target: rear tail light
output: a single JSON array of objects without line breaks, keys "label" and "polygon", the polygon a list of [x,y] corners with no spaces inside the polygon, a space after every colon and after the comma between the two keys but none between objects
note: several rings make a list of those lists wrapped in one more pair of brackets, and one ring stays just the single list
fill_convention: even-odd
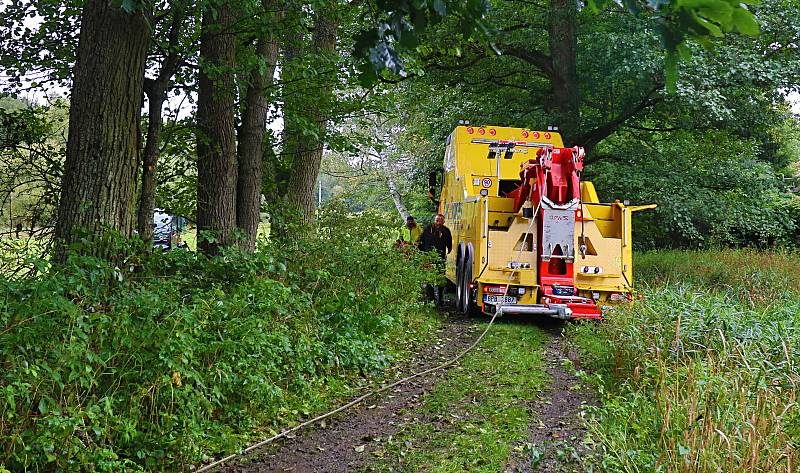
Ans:
[{"label": "rear tail light", "polygon": [[538,139],[540,136],[539,132],[533,132],[532,136],[534,139]]},{"label": "rear tail light", "polygon": [[522,137],[524,138],[528,138],[529,136],[529,132],[527,131],[523,131],[522,133]]},{"label": "rear tail light", "polygon": [[544,139],[549,139],[547,140],[551,139],[551,134],[548,132],[544,133]]},{"label": "rear tail light", "polygon": [[477,130],[480,135],[484,135],[485,133],[485,129],[481,128]]},{"label": "rear tail light", "polygon": [[492,136],[496,135],[496,130],[494,129],[490,129],[489,132],[490,135]]},{"label": "rear tail light", "polygon": [[473,134],[474,132],[474,128],[470,127],[469,126],[466,130],[467,133],[469,134]]}]

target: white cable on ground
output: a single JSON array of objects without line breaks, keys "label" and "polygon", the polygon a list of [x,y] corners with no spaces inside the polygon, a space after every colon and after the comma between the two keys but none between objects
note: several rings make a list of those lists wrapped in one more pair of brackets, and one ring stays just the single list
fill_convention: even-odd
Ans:
[{"label": "white cable on ground", "polygon": [[447,367],[455,363],[473,349],[484,337],[492,325],[498,315],[496,311],[490,320],[486,328],[472,344],[453,358],[436,366],[411,375],[363,395],[331,411],[304,422],[296,426],[283,431],[276,435],[248,447],[238,454],[232,454],[196,470],[197,473],[208,471],[213,468],[238,456],[246,454],[258,448],[284,437],[293,432],[345,410],[359,403],[372,396],[383,392],[413,379],[424,375]]}]

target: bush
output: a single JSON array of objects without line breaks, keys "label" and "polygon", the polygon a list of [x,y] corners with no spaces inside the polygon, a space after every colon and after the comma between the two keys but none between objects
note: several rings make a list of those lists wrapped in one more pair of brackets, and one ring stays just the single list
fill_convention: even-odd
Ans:
[{"label": "bush", "polygon": [[[401,334],[412,337],[430,329],[432,322],[418,297],[420,283],[430,276],[387,244],[387,229],[377,219],[326,216],[319,231],[281,244],[262,242],[256,255],[245,255],[232,250],[215,259],[180,251],[129,258],[124,270],[92,257],[72,258],[64,268],[34,279],[0,280],[0,454],[7,468],[82,471],[159,470],[172,469],[240,448],[257,430],[276,430],[348,392],[348,386],[363,376],[377,373],[405,348]],[[326,226],[334,217],[338,224]]]}]

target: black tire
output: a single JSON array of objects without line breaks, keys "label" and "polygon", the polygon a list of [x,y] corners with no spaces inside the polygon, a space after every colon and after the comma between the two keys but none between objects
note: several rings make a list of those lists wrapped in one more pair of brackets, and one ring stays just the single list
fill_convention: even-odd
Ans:
[{"label": "black tire", "polygon": [[472,294],[473,291],[469,287],[472,281],[473,262],[471,253],[467,253],[464,259],[464,264],[462,270],[462,280],[460,285],[463,298],[461,307],[459,308],[460,312],[466,315],[473,315],[477,313],[477,307],[473,299]]},{"label": "black tire", "polygon": [[465,298],[463,290],[464,289],[463,280],[463,275],[464,261],[463,254],[459,247],[459,252],[456,263],[456,280],[455,301],[454,299],[455,310],[459,312],[463,311],[463,306]]}]

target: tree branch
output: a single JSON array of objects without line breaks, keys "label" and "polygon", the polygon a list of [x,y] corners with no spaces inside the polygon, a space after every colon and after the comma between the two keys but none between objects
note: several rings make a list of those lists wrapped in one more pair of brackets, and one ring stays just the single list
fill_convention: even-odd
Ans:
[{"label": "tree branch", "polygon": [[634,106],[625,110],[617,117],[594,129],[579,136],[575,141],[583,146],[588,153],[600,142],[614,132],[628,120],[640,113],[642,111],[662,101],[663,97],[654,97],[655,93],[663,88],[663,84],[657,84]]},{"label": "tree branch", "polygon": [[628,128],[642,131],[655,132],[669,132],[676,131],[682,128],[678,127],[647,127],[629,124],[623,125]]},{"label": "tree branch", "polygon": [[[486,58],[486,55],[476,55],[475,57],[465,63],[460,63],[456,65],[450,65],[442,64],[435,62],[430,62],[429,67],[440,70],[450,72],[456,71],[460,71],[468,68],[476,64],[481,60]],[[431,60],[434,58],[430,57],[425,60]]]},{"label": "tree branch", "polygon": [[529,50],[513,46],[504,46],[498,45],[503,54],[517,58],[535,67],[547,76],[548,79],[553,80],[555,75],[552,65],[551,57],[547,55],[534,50]]}]

